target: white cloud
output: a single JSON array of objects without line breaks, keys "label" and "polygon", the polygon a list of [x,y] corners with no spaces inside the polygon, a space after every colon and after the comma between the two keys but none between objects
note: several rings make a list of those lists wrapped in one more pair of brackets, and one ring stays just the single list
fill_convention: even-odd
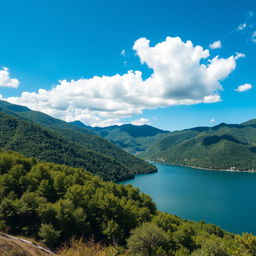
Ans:
[{"label": "white cloud", "polygon": [[120,55],[125,56],[126,56],[126,52],[124,48],[120,53]]},{"label": "white cloud", "polygon": [[0,71],[0,87],[10,87],[17,88],[19,85],[19,80],[14,78],[10,78],[10,76],[9,69],[5,67],[1,70]]},{"label": "white cloud", "polygon": [[218,56],[210,58],[209,50],[205,49],[201,46],[194,46],[191,41],[184,42],[178,37],[167,37],[164,41],[150,47],[150,41],[145,38],[138,39],[134,44],[133,48],[140,59],[141,63],[145,63],[152,70],[152,74],[147,79],[143,79],[141,71],[129,71],[122,75],[118,74],[111,76],[95,76],[91,78],[67,81],[65,80],[61,81],[50,90],[41,89],[36,92],[23,92],[20,97],[14,97],[6,98],[7,101],[18,104],[23,105],[35,110],[41,111],[53,116],[67,121],[80,120],[85,123],[94,126],[102,126],[121,123],[121,119],[137,114],[141,114],[143,110],[176,105],[188,105],[202,103],[212,103],[222,100],[219,93],[222,89],[221,83],[236,67],[236,60],[242,56],[235,55],[225,59]]},{"label": "white cloud", "polygon": [[140,118],[140,119],[132,121],[131,124],[139,126],[144,125],[149,123],[149,119],[145,118]]},{"label": "white cloud", "polygon": [[241,24],[237,27],[238,32],[239,31],[240,31],[244,30],[247,26],[247,24],[245,23],[243,23]]},{"label": "white cloud", "polygon": [[239,86],[235,91],[240,92],[244,92],[252,89],[253,87],[251,84],[247,83],[244,84]]},{"label": "white cloud", "polygon": [[255,30],[252,34],[251,39],[252,42],[255,43],[256,43],[256,32]]},{"label": "white cloud", "polygon": [[212,49],[220,49],[222,46],[222,44],[220,40],[218,41],[216,41],[210,44],[209,47]]},{"label": "white cloud", "polygon": [[238,60],[240,58],[244,58],[245,56],[245,54],[237,52],[236,51],[235,60]]},{"label": "white cloud", "polygon": [[220,95],[208,95],[210,96],[205,96],[204,99],[204,101],[202,102],[207,103],[213,103],[221,101],[221,99]]},{"label": "white cloud", "polygon": [[212,123],[215,123],[216,120],[213,118],[209,121]]}]

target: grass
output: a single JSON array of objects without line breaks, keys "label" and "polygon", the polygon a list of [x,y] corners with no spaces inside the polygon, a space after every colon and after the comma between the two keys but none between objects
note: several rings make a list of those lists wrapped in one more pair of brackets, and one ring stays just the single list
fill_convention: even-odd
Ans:
[{"label": "grass", "polygon": [[120,248],[113,246],[109,247],[102,245],[104,244],[94,242],[93,239],[89,240],[88,242],[84,242],[82,238],[78,240],[72,239],[70,243],[64,246],[58,251],[58,255],[63,256],[125,256],[120,250]]}]

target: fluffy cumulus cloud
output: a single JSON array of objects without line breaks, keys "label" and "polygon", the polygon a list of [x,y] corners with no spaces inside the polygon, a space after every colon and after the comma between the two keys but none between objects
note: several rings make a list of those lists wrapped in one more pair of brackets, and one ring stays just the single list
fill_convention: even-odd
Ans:
[{"label": "fluffy cumulus cloud", "polygon": [[5,67],[1,70],[0,71],[0,87],[10,87],[17,88],[19,85],[19,80],[14,78],[11,78],[10,76],[9,69]]},{"label": "fluffy cumulus cloud", "polygon": [[61,81],[50,90],[41,89],[36,92],[23,92],[20,97],[13,97],[5,99],[10,102],[27,106],[32,109],[44,112],[53,116],[67,121],[80,120],[87,124],[94,126],[103,126],[120,123],[122,118],[142,113],[143,110],[176,105],[186,105],[217,102],[221,100],[219,92],[222,90],[221,81],[225,79],[236,67],[236,60],[241,57],[239,54],[225,58],[217,56],[210,58],[209,50],[205,49],[201,46],[196,46],[190,41],[183,42],[179,37],[168,37],[163,41],[151,47],[149,39],[143,38],[138,39],[134,44],[133,48],[141,63],[145,63],[152,71],[152,74],[147,78],[143,80],[141,71],[129,71],[123,75],[118,74],[111,76],[95,76],[91,78],[67,81],[65,80]]},{"label": "fluffy cumulus cloud", "polygon": [[212,43],[209,45],[210,48],[214,50],[215,49],[219,49],[223,46],[222,45],[221,41],[216,41]]},{"label": "fluffy cumulus cloud", "polygon": [[253,87],[251,84],[247,83],[244,84],[239,86],[236,90],[238,92],[244,92],[252,89]]}]

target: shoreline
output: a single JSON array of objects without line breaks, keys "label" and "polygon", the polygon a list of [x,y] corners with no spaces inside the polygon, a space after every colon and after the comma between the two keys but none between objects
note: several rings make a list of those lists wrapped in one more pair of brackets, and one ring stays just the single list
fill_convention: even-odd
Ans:
[{"label": "shoreline", "polygon": [[192,166],[185,165],[179,164],[166,163],[164,162],[155,161],[149,160],[153,163],[157,163],[160,164],[176,166],[185,167],[193,169],[204,170],[210,171],[214,171],[231,172],[238,172],[243,173],[241,172],[252,173],[256,173],[256,170],[246,170],[230,169],[220,169],[208,168]]}]

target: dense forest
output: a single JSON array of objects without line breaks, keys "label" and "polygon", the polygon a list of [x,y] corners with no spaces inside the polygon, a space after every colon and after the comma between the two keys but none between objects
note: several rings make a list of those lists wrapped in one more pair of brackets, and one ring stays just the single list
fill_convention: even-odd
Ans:
[{"label": "dense forest", "polygon": [[221,124],[211,128],[209,127],[199,127],[170,133],[169,135],[153,144],[144,152],[142,152],[140,156],[146,159],[172,164],[214,169],[231,169],[229,168],[245,171],[256,170],[256,120],[252,120],[245,123],[235,125],[229,124]]},{"label": "dense forest", "polygon": [[83,148],[79,145],[68,140],[50,131],[25,120],[20,120],[14,117],[0,113],[0,147],[4,149],[10,149],[21,153],[27,156],[36,157],[41,160],[62,164],[67,164],[71,166],[84,168],[92,173],[102,177],[106,180],[117,180],[129,177],[133,177],[134,174],[124,166],[115,160],[107,156]]},{"label": "dense forest", "polygon": [[[128,178],[135,174],[150,173],[157,171],[155,167],[141,159],[134,156],[126,152],[112,143],[103,138],[100,137],[91,130],[84,127],[78,127],[40,112],[31,110],[29,108],[22,106],[13,104],[0,100],[0,112],[7,114],[18,119],[22,119],[24,121],[29,121],[36,125],[53,133],[56,135],[60,136],[70,143],[74,143],[79,150],[89,151],[91,155],[94,153],[99,153],[105,157],[112,159],[119,164],[119,169],[121,165],[126,168],[126,171],[120,170],[119,174],[110,176],[106,175],[103,178],[114,180]],[[111,168],[110,173],[114,173],[118,168]],[[73,166],[72,162],[56,162],[67,164]],[[87,165],[86,170],[91,171]],[[98,155],[93,158],[96,159],[100,156]],[[73,167],[85,167],[76,165]],[[51,161],[50,159],[42,159],[44,160]],[[67,157],[65,161],[70,161]],[[102,160],[98,161],[102,163]],[[22,151],[21,153],[26,153]]]},{"label": "dense forest", "polygon": [[[77,169],[63,165],[41,162],[33,158],[28,158],[14,152],[0,151],[0,230],[11,234],[31,237],[40,240],[53,249],[60,247],[64,242],[68,242],[72,238],[78,239],[82,237],[84,242],[93,238],[95,242],[99,241],[108,249],[116,252],[108,255],[152,256],[156,255],[167,256],[218,256],[245,255],[250,256],[255,255],[256,240],[254,236],[246,234],[242,236],[230,234],[214,225],[184,220],[176,216],[157,211],[155,204],[150,197],[142,193],[138,189],[131,186],[118,185],[111,182],[107,182],[98,177],[94,176],[82,169]],[[68,244],[62,255],[74,255],[76,248],[72,242],[70,248]],[[85,249],[89,247],[84,243]],[[83,246],[82,240],[79,246]]]}]

